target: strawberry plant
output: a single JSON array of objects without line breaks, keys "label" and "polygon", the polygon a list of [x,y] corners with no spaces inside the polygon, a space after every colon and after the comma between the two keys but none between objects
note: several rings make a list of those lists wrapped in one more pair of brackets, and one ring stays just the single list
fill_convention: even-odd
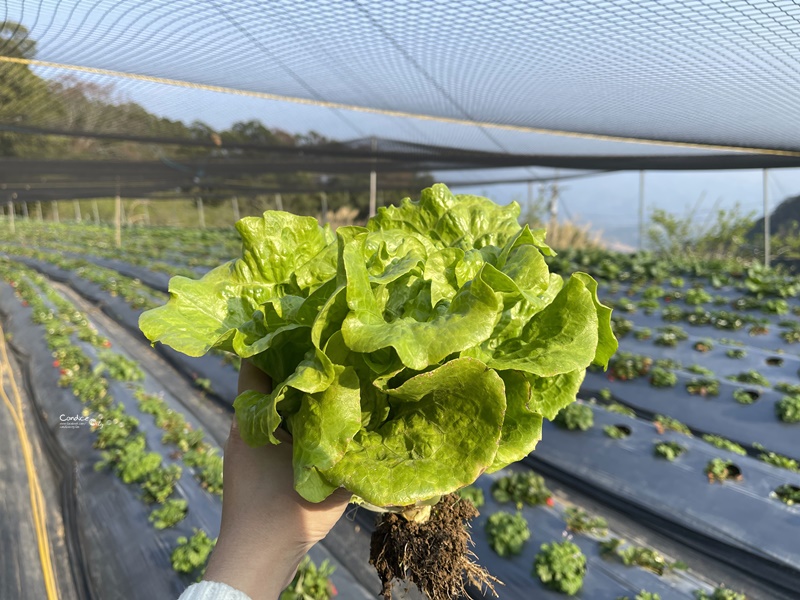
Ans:
[{"label": "strawberry plant", "polygon": [[171,563],[173,568],[176,572],[193,575],[197,575],[198,580],[203,573],[209,556],[217,540],[209,538],[206,532],[195,528],[193,536],[189,538],[182,536],[177,539],[177,545],[173,550],[171,557]]},{"label": "strawberry plant", "polygon": [[607,524],[606,520],[600,517],[591,517],[582,509],[575,507],[568,507],[565,511],[564,516],[568,531],[575,533],[584,533],[600,537],[607,535]]},{"label": "strawberry plant", "polygon": [[796,504],[800,504],[800,487],[793,485],[785,484],[778,487],[774,492],[777,498],[786,504],[792,506]]},{"label": "strawberry plant", "polygon": [[663,434],[665,430],[671,430],[691,437],[692,433],[689,427],[676,419],[663,415],[656,415],[656,416],[653,422],[659,434]]},{"label": "strawberry plant", "polygon": [[791,395],[800,395],[800,384],[790,384],[783,382],[775,384],[774,389],[780,392]]},{"label": "strawberry plant", "polygon": [[654,387],[662,388],[669,387],[674,387],[677,383],[678,378],[676,374],[666,369],[660,367],[656,367],[651,371],[650,378],[650,384]]},{"label": "strawberry plant", "polygon": [[714,347],[713,341],[709,339],[705,339],[695,343],[693,346],[694,350],[703,353],[709,352]]},{"label": "strawberry plant", "polygon": [[652,330],[643,326],[642,328],[637,328],[634,332],[634,336],[636,340],[642,341],[649,340],[652,336]]},{"label": "strawberry plant", "polygon": [[613,402],[604,406],[604,408],[609,412],[619,414],[630,417],[635,417],[636,415],[635,411],[628,407],[624,405],[617,402]]},{"label": "strawberry plant", "polygon": [[669,306],[664,309],[661,314],[662,320],[669,322],[678,322],[684,319],[685,315],[685,311],[678,306]]},{"label": "strawberry plant", "polygon": [[593,413],[590,407],[582,404],[573,403],[561,410],[552,421],[555,425],[568,430],[576,430],[585,431],[591,428],[594,424]]},{"label": "strawberry plant", "polygon": [[751,390],[740,388],[736,388],[733,393],[733,397],[738,403],[748,405],[754,403],[760,396],[760,392],[755,390]]},{"label": "strawberry plant", "polygon": [[484,505],[485,501],[483,490],[481,488],[474,486],[468,486],[457,491],[460,497],[469,501],[478,509]]},{"label": "strawberry plant", "polygon": [[613,439],[623,439],[628,437],[631,435],[631,431],[629,427],[622,425],[609,425],[604,427],[604,433],[609,437]]},{"label": "strawberry plant", "polygon": [[655,344],[660,346],[671,347],[677,346],[678,342],[688,339],[688,334],[681,328],[677,326],[667,326],[658,328],[659,333],[654,340]]},{"label": "strawberry plant", "polygon": [[712,301],[712,296],[702,288],[693,288],[686,291],[684,300],[686,304],[697,306]]},{"label": "strawberry plant", "polygon": [[712,378],[703,377],[699,378],[692,378],[686,385],[686,389],[689,394],[702,396],[703,397],[719,395],[719,381]]},{"label": "strawberry plant", "polygon": [[758,459],[773,466],[791,471],[800,473],[800,462],[792,458],[769,451],[766,451],[762,444],[754,443],[753,447],[760,451]]},{"label": "strawberry plant", "polygon": [[611,321],[611,325],[614,335],[618,338],[624,337],[634,328],[634,324],[631,320],[620,317],[614,316]]},{"label": "strawberry plant", "polygon": [[642,293],[642,297],[649,300],[662,298],[667,292],[661,287],[656,285],[651,285],[644,289]]},{"label": "strawberry plant", "polygon": [[720,449],[726,450],[743,456],[747,454],[746,450],[741,445],[716,435],[706,434],[701,437],[704,441]]},{"label": "strawberry plant", "polygon": [[540,551],[537,555],[534,564],[534,575],[538,576],[545,586],[556,591],[570,595],[574,595],[582,588],[586,570],[586,558],[577,545],[569,541],[542,544]]},{"label": "strawberry plant", "polygon": [[624,547],[624,541],[618,538],[611,538],[600,543],[599,548],[601,556],[608,559],[614,557],[622,561],[625,566],[638,566],[661,576],[667,571],[687,568],[685,564],[680,561],[670,561],[658,552],[649,548],[631,545]]},{"label": "strawberry plant", "polygon": [[152,511],[148,519],[159,530],[172,527],[184,519],[188,510],[188,504],[186,500],[180,499],[168,499],[160,507]]},{"label": "strawberry plant", "polygon": [[746,357],[747,353],[741,349],[735,348],[733,349],[729,349],[725,352],[727,357],[733,359],[742,359]]},{"label": "strawberry plant", "polygon": [[625,381],[644,376],[649,372],[653,364],[653,359],[647,356],[634,354],[627,352],[618,352],[611,360],[609,364],[609,369],[612,376],[621,381]]},{"label": "strawberry plant", "polygon": [[686,368],[687,371],[694,374],[710,377],[714,377],[714,372],[711,370],[698,364],[693,364]]},{"label": "strawberry plant", "polygon": [[776,414],[780,420],[786,423],[800,423],[800,395],[792,395],[788,396],[785,396],[775,404]]},{"label": "strawberry plant", "polygon": [[166,467],[162,467],[150,472],[142,483],[142,488],[144,492],[144,500],[148,503],[164,503],[174,490],[175,486],[180,478],[182,471],[180,466],[174,464]]},{"label": "strawberry plant", "polygon": [[144,373],[136,362],[114,352],[108,351],[102,351],[98,353],[100,361],[95,370],[98,373],[105,371],[114,379],[125,382],[140,381],[144,379]]},{"label": "strawberry plant", "polygon": [[517,509],[521,510],[524,504],[532,506],[543,504],[552,496],[552,492],[547,488],[543,478],[532,471],[514,473],[499,479],[492,484],[491,490],[493,498],[499,503],[512,502],[516,505]]},{"label": "strawberry plant", "polygon": [[519,513],[513,514],[501,511],[490,516],[486,522],[485,529],[490,547],[501,557],[506,557],[520,554],[525,543],[531,535],[526,519]]},{"label": "strawberry plant", "polygon": [[333,584],[329,579],[336,567],[331,566],[326,559],[317,567],[307,555],[302,560],[292,581],[281,594],[278,600],[331,600],[337,593]]},{"label": "strawberry plant", "polygon": [[[752,325],[748,331],[749,335],[756,336],[765,335],[769,333],[768,327],[761,325]],[[785,337],[784,340],[789,341]],[[783,338],[783,333],[782,336]]]},{"label": "strawberry plant", "polygon": [[717,587],[713,592],[709,593],[704,590],[695,590],[694,595],[696,600],[747,600],[746,596],[742,593],[738,593],[724,587]]},{"label": "strawberry plant", "polygon": [[750,370],[726,377],[729,380],[747,384],[758,385],[764,387],[770,387],[770,382],[762,375],[758,371]]},{"label": "strawberry plant", "polygon": [[718,458],[713,458],[707,465],[705,469],[706,474],[710,483],[722,483],[727,480],[741,481],[742,477],[741,472],[737,466],[731,461]]},{"label": "strawberry plant", "polygon": [[664,442],[657,442],[654,446],[654,452],[655,456],[665,459],[669,461],[673,461],[688,450],[686,446],[674,441],[666,441]]}]

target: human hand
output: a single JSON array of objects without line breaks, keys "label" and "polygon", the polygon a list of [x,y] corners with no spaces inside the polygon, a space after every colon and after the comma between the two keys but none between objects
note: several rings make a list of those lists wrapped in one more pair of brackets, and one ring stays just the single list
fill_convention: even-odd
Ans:
[{"label": "human hand", "polygon": [[[344,490],[338,490],[323,502],[316,504],[304,500],[293,488],[291,437],[280,429],[275,433],[282,443],[256,448],[248,447],[241,438],[235,417],[224,453],[224,494],[220,535],[204,576],[205,580],[225,583],[247,594],[254,600],[276,600],[291,580],[301,559],[314,544],[326,536],[345,510],[351,495]],[[239,393],[249,389],[268,394],[272,388],[270,378],[247,361],[243,361],[239,378]]]}]

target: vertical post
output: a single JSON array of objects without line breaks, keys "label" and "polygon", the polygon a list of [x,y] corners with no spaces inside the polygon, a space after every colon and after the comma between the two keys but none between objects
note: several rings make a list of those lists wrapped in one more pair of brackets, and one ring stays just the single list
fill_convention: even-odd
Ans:
[{"label": "vertical post", "polygon": [[328,222],[328,215],[327,196],[325,192],[321,192],[320,196],[321,202],[321,220],[324,225]]},{"label": "vertical post", "polygon": [[99,225],[100,221],[99,216],[99,211],[97,201],[98,200],[94,199],[92,201],[92,206],[94,223],[95,225]]},{"label": "vertical post", "polygon": [[534,181],[527,181],[527,207],[526,212],[529,214],[525,216],[530,216],[532,209],[534,201],[533,195],[534,195]]},{"label": "vertical post", "polygon": [[43,217],[41,201],[37,201],[36,203],[36,207],[37,217],[38,221],[41,222],[43,221]]},{"label": "vertical post", "polygon": [[645,192],[645,179],[644,170],[640,170],[639,175],[639,196],[638,219],[638,250],[641,251],[644,249],[644,206],[645,200],[644,196]]},{"label": "vertical post", "polygon": [[283,206],[282,197],[280,193],[276,193],[278,194],[275,194],[275,199],[276,209],[280,211],[284,211]]},{"label": "vertical post", "polygon": [[27,202],[22,202],[22,206],[23,216],[27,221],[29,218],[29,211],[28,207]]},{"label": "vertical post", "polygon": [[8,201],[9,217],[10,229],[12,234],[16,234],[15,219],[15,209],[14,205],[13,200],[9,199]]},{"label": "vertical post", "polygon": [[764,223],[764,265],[768,268],[770,265],[770,253],[771,249],[770,244],[770,221],[768,187],[768,169],[762,169],[763,189],[763,201]]},{"label": "vertical post", "polygon": [[145,199],[144,202],[144,217],[145,225],[150,226],[151,222],[150,219],[149,206],[150,200]]},{"label": "vertical post", "polygon": [[198,196],[197,199],[197,207],[199,219],[200,228],[205,229],[206,225],[204,211],[204,207],[202,197]]},{"label": "vertical post", "polygon": [[55,200],[52,205],[53,215],[53,219],[55,223],[60,223],[59,209],[58,202],[59,201]]},{"label": "vertical post", "polygon": [[556,179],[553,180],[549,202],[549,215],[550,219],[549,228],[554,233],[557,226],[558,206],[558,196],[559,192],[558,183],[558,172],[556,169],[555,175]]},{"label": "vertical post", "polygon": [[119,190],[115,198],[115,244],[117,248],[120,248],[122,244],[121,234],[122,214],[122,202]]},{"label": "vertical post", "polygon": [[[375,216],[377,207],[377,201],[376,197],[377,193],[377,172],[373,169],[370,173],[369,203],[369,211],[368,216],[371,217]],[[375,137],[372,137],[371,143],[371,147],[373,154],[373,164],[375,161],[374,154],[377,149],[377,141]]]},{"label": "vertical post", "polygon": [[234,221],[237,222],[240,220],[240,213],[239,209],[238,198],[237,196],[233,196],[232,199],[232,207],[233,211]]},{"label": "vertical post", "polygon": [[121,219],[121,224],[122,226],[126,226],[129,224],[128,219],[126,213],[124,201],[121,201],[120,207]]},{"label": "vertical post", "polygon": [[75,221],[79,223],[81,222],[81,213],[80,204],[78,200],[74,198],[73,202],[75,217]]}]

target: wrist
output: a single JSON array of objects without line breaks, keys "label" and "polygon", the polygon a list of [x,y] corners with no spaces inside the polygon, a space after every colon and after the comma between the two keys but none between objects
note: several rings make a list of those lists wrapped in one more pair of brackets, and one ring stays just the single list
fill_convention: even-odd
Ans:
[{"label": "wrist", "polygon": [[278,600],[281,592],[290,582],[294,575],[302,556],[296,557],[289,553],[275,552],[274,546],[270,547],[264,541],[257,548],[232,535],[221,534],[213,552],[203,579],[224,583],[247,594],[252,600]]}]

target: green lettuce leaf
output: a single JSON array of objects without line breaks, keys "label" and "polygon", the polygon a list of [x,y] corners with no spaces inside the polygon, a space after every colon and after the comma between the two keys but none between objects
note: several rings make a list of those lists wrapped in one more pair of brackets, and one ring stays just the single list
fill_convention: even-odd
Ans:
[{"label": "green lettuce leaf", "polygon": [[533,451],[542,434],[542,424],[574,400],[590,363],[605,367],[618,346],[611,329],[611,309],[599,302],[596,282],[585,273],[575,273],[566,281],[550,271],[544,257],[556,255],[545,241],[545,232],[518,225],[518,205],[499,206],[484,198],[453,194],[439,183],[423,191],[417,203],[408,199],[382,210],[363,227],[320,228],[315,219],[272,211],[236,224],[243,241],[241,258],[216,268],[199,280],[172,278],[168,304],[143,314],[139,323],[147,338],[195,357],[214,349],[237,353],[267,374],[274,383],[270,395],[248,390],[233,401],[241,435],[249,445],[277,444],[279,426],[293,434],[294,487],[305,499],[317,503],[342,486],[375,506],[395,507],[430,501],[471,483],[483,472],[495,471]]},{"label": "green lettuce leaf", "polygon": [[398,388],[388,391],[394,401],[389,419],[371,432],[363,429],[358,432],[345,455],[330,469],[321,473],[332,484],[344,487],[368,502],[380,506],[404,506],[455,490],[472,482],[491,465],[497,452],[506,406],[503,381],[496,372],[474,359],[466,358],[451,361],[432,371],[412,378]]}]

